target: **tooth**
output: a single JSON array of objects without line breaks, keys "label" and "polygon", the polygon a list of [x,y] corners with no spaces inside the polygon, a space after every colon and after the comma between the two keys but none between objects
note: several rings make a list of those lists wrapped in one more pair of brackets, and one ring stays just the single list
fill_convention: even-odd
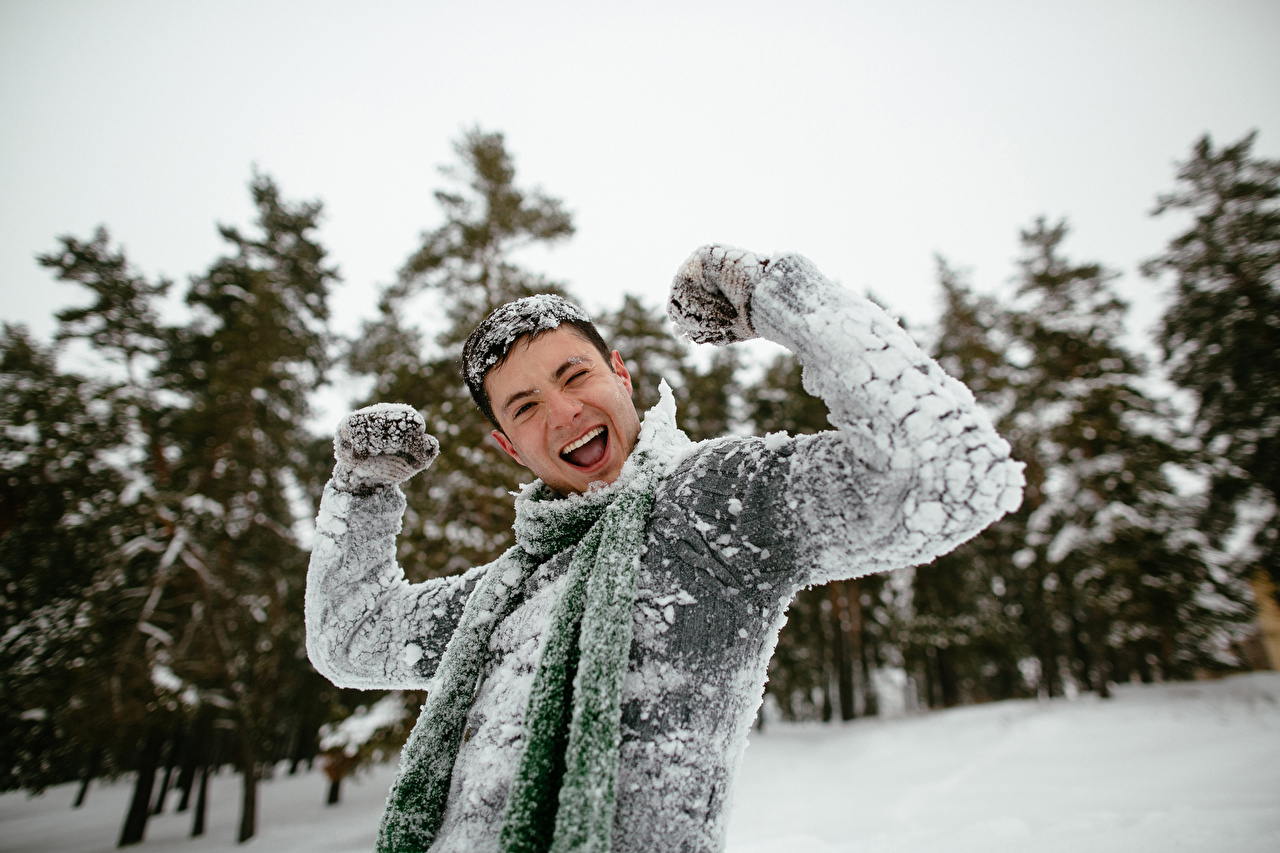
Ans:
[{"label": "tooth", "polygon": [[587,433],[578,440],[574,442],[562,449],[561,455],[571,452],[589,441],[602,432],[604,427],[600,426]]}]

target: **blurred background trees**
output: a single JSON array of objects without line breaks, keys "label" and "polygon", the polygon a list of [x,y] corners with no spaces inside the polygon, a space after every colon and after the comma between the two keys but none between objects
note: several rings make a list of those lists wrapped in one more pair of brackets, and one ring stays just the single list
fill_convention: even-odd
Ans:
[{"label": "blurred background trees", "polygon": [[[437,196],[441,224],[424,233],[355,340],[341,340],[329,330],[328,295],[338,276],[317,236],[321,205],[287,201],[270,177],[255,174],[249,186],[258,217],[250,231],[221,227],[227,253],[187,284],[183,320],[164,321],[159,306],[173,283],[141,276],[102,228],[87,239],[65,236],[40,261],[58,279],[84,287],[85,305],[61,312],[53,344],[7,324],[0,335],[0,620],[0,779],[5,790],[79,781],[82,802],[94,778],[134,773],[134,795],[119,843],[140,841],[149,815],[171,807],[192,812],[192,834],[203,833],[208,774],[229,765],[244,779],[239,838],[254,835],[258,780],[323,755],[333,803],[345,775],[392,752],[408,731],[422,695],[342,692],[318,676],[306,661],[302,614],[309,520],[332,463],[329,436],[307,432],[314,394],[335,367],[368,381],[370,400],[404,401],[421,408],[443,451],[428,475],[411,480],[398,558],[413,581],[455,573],[493,558],[510,544],[511,491],[527,475],[495,446],[458,373],[461,341],[490,309],[533,292],[572,293],[519,263],[519,249],[572,237],[573,219],[560,199],[521,186],[503,135],[476,129],[462,134]],[[1068,225],[1038,218],[1024,230],[1015,293],[1005,301],[974,292],[965,275],[939,260],[940,321],[920,334],[946,370],[966,383],[1029,468],[1024,507],[932,565],[803,590],[793,603],[769,671],[769,707],[786,719],[849,719],[894,709],[1109,690],[1115,682],[1193,677],[1266,663],[1247,641],[1255,602],[1271,602],[1276,567],[1280,348],[1280,164],[1252,157],[1252,135],[1222,149],[1200,139],[1155,212],[1183,211],[1192,221],[1144,271],[1171,280],[1172,298],[1156,338],[1163,360],[1151,362],[1128,344],[1113,271],[1068,257]],[[597,322],[633,370],[637,406],[652,406],[661,377],[674,387],[682,427],[696,440],[732,433],[826,430],[826,405],[801,389],[802,366],[787,353],[754,367],[735,349],[695,352],[672,336],[662,308],[628,295]],[[68,347],[99,367],[87,376],[64,368]]]},{"label": "blurred background trees", "polygon": [[[1150,276],[1173,275],[1173,298],[1156,334],[1171,379],[1194,399],[1190,432],[1195,445],[1197,462],[1209,482],[1207,498],[1196,517],[1196,526],[1221,553],[1220,562],[1252,580],[1258,600],[1268,618],[1280,623],[1274,595],[1280,580],[1280,521],[1276,503],[1280,495],[1280,162],[1252,156],[1253,132],[1236,143],[1216,149],[1208,136],[1200,139],[1179,169],[1177,189],[1159,197],[1155,215],[1177,210],[1193,218],[1189,227],[1171,241],[1165,252],[1149,261],[1143,270]],[[1280,666],[1280,638],[1270,640],[1267,651],[1273,666]]]}]

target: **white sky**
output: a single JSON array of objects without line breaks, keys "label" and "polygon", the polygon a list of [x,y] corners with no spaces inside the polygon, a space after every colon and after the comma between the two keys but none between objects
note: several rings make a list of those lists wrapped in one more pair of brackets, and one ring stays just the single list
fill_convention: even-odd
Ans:
[{"label": "white sky", "polygon": [[717,239],[760,251],[799,250],[847,287],[868,288],[917,326],[937,316],[933,253],[972,269],[979,288],[995,291],[1012,275],[1018,233],[1035,215],[1068,216],[1075,229],[1066,251],[1077,260],[1098,260],[1126,273],[1119,287],[1138,307],[1133,325],[1147,327],[1157,312],[1156,285],[1135,275],[1136,263],[1160,250],[1177,222],[1147,216],[1157,193],[1172,188],[1173,165],[1206,130],[1221,144],[1259,128],[1258,154],[1280,155],[1280,2],[964,2],[500,3],[73,2],[0,0],[0,317],[51,334],[53,311],[80,298],[74,287],[57,283],[32,260],[65,232],[84,237],[104,222],[140,269],[184,282],[223,250],[214,222],[247,223],[252,215],[246,186],[253,163],[277,179],[288,199],[321,198],[327,209],[321,237],[346,280],[333,297],[338,330],[351,333],[373,310],[375,285],[391,281],[421,232],[440,222],[431,191],[443,185],[436,166],[453,161],[450,142],[471,124],[505,132],[521,179],[563,199],[575,215],[578,235],[549,253],[529,254],[528,264],[568,283],[589,309],[613,308],[626,290],[659,302],[682,258],[701,243]]}]

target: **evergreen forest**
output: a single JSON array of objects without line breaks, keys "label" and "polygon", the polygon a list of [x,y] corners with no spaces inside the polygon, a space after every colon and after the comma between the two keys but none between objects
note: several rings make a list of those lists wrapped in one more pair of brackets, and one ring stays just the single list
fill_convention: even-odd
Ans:
[{"label": "evergreen forest", "polygon": [[[150,814],[189,811],[192,836],[204,834],[210,773],[242,776],[239,841],[256,835],[260,780],[318,762],[329,777],[328,802],[340,804],[342,778],[393,755],[411,727],[423,694],[338,690],[309,665],[302,617],[310,522],[332,465],[331,435],[313,432],[317,392],[337,374],[356,377],[368,395],[348,402],[404,401],[421,410],[443,449],[430,471],[411,480],[398,560],[411,581],[451,575],[493,559],[512,543],[512,491],[527,475],[495,445],[458,372],[464,338],[492,308],[525,294],[574,291],[520,264],[520,249],[571,240],[576,226],[565,202],[520,182],[504,135],[475,128],[460,135],[436,196],[440,220],[423,233],[359,333],[349,340],[333,331],[329,300],[339,275],[320,238],[321,202],[291,200],[268,174],[253,173],[248,188],[258,215],[249,228],[219,227],[224,253],[185,284],[143,276],[105,227],[85,236],[59,235],[37,259],[53,279],[77,285],[77,306],[60,312],[51,342],[7,322],[0,333],[0,790],[29,790],[78,781],[78,806],[97,780],[129,776],[134,791],[118,844],[141,842]],[[1023,227],[1015,287],[1001,299],[975,290],[964,271],[937,259],[938,324],[910,331],[949,373],[966,383],[1028,468],[1023,507],[933,564],[806,589],[793,601],[772,662],[760,726],[775,720],[841,720],[1004,699],[1108,694],[1117,682],[1207,678],[1231,671],[1274,666],[1254,625],[1259,606],[1275,606],[1280,560],[1280,162],[1255,156],[1253,134],[1226,145],[1196,140],[1151,211],[1186,225],[1141,271],[1167,306],[1149,350],[1132,347],[1113,269],[1071,255],[1069,223],[1038,217]],[[662,306],[625,294],[596,321],[635,376],[638,409],[654,405],[661,377],[675,389],[681,426],[695,441],[738,432],[807,434],[829,428],[824,404],[801,389],[802,364],[787,354],[753,367],[733,347],[700,354],[673,336]],[[160,305],[173,294],[186,301],[181,321],[167,320]],[[415,321],[426,304],[438,319],[429,335]],[[72,348],[95,370],[68,370]]]}]

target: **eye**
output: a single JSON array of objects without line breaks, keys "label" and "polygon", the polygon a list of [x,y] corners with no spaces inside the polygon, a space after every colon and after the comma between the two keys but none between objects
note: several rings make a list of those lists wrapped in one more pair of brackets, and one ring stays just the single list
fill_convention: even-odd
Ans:
[{"label": "eye", "polygon": [[532,400],[523,404],[513,413],[513,418],[519,418],[528,411],[532,409],[535,404]]},{"label": "eye", "polygon": [[574,374],[566,381],[566,385],[571,384],[583,377],[587,375],[589,371],[587,369],[583,369]]}]

